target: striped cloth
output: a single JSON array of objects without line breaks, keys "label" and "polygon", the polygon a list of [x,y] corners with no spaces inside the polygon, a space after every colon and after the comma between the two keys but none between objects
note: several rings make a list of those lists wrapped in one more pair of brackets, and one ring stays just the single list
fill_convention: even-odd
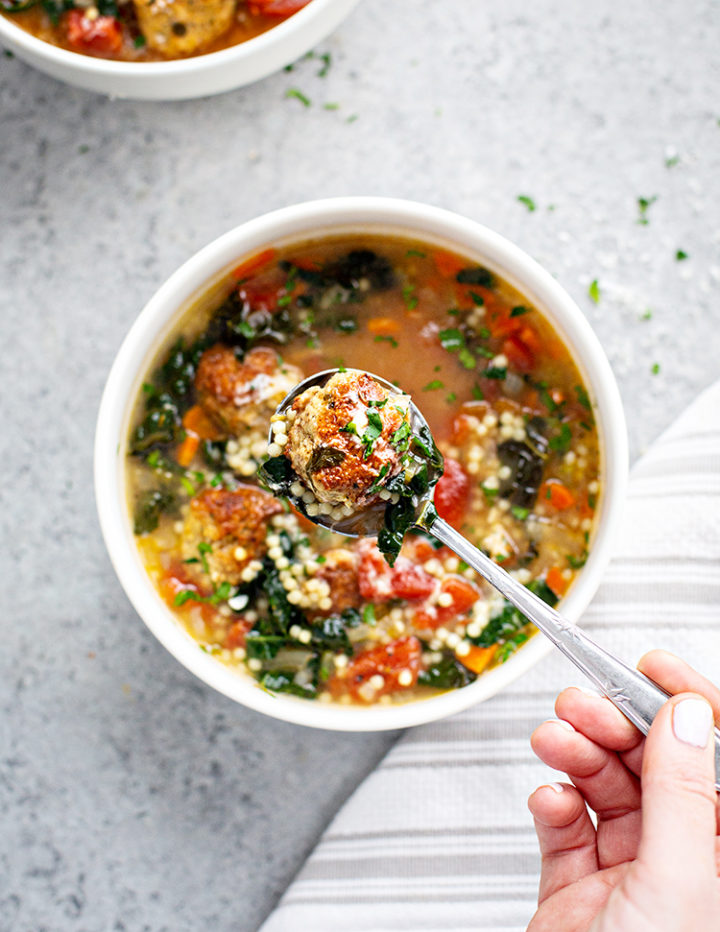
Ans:
[{"label": "striped cloth", "polygon": [[[537,785],[559,777],[535,760],[528,741],[532,729],[553,714],[554,697],[565,685],[584,685],[581,675],[560,654],[552,655],[498,696],[455,717],[408,731],[342,808],[264,926],[261,932],[383,932],[387,930],[472,930],[523,931],[535,909],[540,857],[525,799]],[[623,529],[603,584],[583,619],[583,626],[601,643],[632,663],[651,647],[663,647],[682,656],[708,676],[720,682],[720,382],[701,395],[634,468]]]}]

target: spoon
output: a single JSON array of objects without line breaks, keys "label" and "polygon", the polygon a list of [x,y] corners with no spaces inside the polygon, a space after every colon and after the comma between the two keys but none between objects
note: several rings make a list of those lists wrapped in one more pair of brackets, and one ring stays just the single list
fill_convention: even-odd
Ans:
[{"label": "spoon", "polygon": [[[567,657],[584,673],[597,689],[609,699],[633,725],[646,735],[657,713],[671,695],[639,671],[629,666],[596,643],[585,633],[515,579],[438,515],[433,505],[433,484],[428,492],[415,498],[414,527],[423,530],[451,549],[468,565],[482,576],[530,621]],[[386,503],[381,501],[338,520],[327,514],[308,515],[309,520],[334,532],[353,537],[376,536],[383,527]],[[282,414],[291,406],[296,398],[311,387],[323,385],[340,370],[332,369],[319,372],[302,381],[280,403],[276,413]],[[422,427],[430,429],[416,404],[409,402],[409,420],[414,433]],[[714,732],[715,748],[716,790],[720,791],[720,729]],[[370,377],[391,393],[397,394],[399,388],[379,376],[369,373]],[[306,515],[304,503],[297,496],[289,495],[289,500]],[[273,442],[271,425],[269,442]]]}]

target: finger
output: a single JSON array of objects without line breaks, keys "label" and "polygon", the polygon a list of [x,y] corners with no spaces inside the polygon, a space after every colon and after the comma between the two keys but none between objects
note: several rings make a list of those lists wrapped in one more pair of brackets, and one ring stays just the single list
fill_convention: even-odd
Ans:
[{"label": "finger", "polygon": [[584,735],[558,726],[560,723],[550,721],[539,726],[531,737],[531,744],[537,756],[552,768],[565,771],[598,817],[598,858],[601,869],[630,860],[636,856],[641,824],[640,806],[641,800],[639,781],[626,768],[615,753],[597,744]]},{"label": "finger", "polygon": [[542,865],[539,892],[539,904],[562,888],[596,872],[598,868],[595,831],[583,799],[575,788],[565,784],[556,783],[538,788],[529,798],[528,807],[533,815],[542,859]]},{"label": "finger", "polygon": [[596,694],[587,693],[576,687],[569,687],[558,695],[555,705],[555,710],[558,717],[570,722],[576,730],[602,746],[612,750],[626,752],[638,745],[642,736],[631,722],[606,698]]},{"label": "finger", "polygon": [[698,885],[714,883],[715,874],[716,818],[716,796],[714,784],[713,712],[707,701],[699,695],[684,693],[674,697],[662,707],[651,727],[646,740],[642,774],[643,804],[642,835],[638,858],[647,865],[656,878],[664,879],[688,891],[698,891]]},{"label": "finger", "polygon": [[597,694],[588,693],[576,687],[571,687],[561,692],[556,701],[555,710],[559,718],[571,723],[576,730],[598,744],[620,753],[621,761],[636,777],[640,776],[644,743],[644,737],[608,699]]},{"label": "finger", "polygon": [[692,692],[705,697],[711,704],[717,724],[720,724],[720,690],[712,683],[682,660],[671,653],[661,650],[653,650],[643,656],[638,663],[638,669],[672,694],[684,692]]}]

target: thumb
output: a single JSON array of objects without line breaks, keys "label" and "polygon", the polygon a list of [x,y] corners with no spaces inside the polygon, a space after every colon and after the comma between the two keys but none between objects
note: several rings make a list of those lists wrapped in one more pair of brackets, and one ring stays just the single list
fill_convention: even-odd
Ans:
[{"label": "thumb", "polygon": [[649,866],[656,877],[670,877],[675,885],[684,879],[688,889],[694,889],[706,874],[713,879],[715,875],[715,811],[714,727],[712,707],[702,696],[686,693],[675,696],[662,707],[648,733],[643,756],[642,775],[642,828],[638,859]]}]

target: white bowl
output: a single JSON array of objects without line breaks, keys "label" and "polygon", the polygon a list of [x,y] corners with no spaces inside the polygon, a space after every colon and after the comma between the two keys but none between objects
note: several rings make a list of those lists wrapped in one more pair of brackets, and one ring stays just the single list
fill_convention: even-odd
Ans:
[{"label": "white bowl", "polygon": [[0,43],[22,60],[55,78],[70,84],[118,98],[154,100],[174,100],[196,98],[224,92],[259,80],[295,61],[333,31],[359,0],[313,0],[306,7],[263,34],[238,45],[213,53],[164,62],[122,62],[92,57],[62,49],[31,35],[12,21],[12,17],[0,16]]},{"label": "white bowl", "polygon": [[170,335],[174,325],[208,286],[230,271],[243,257],[283,240],[354,231],[408,235],[454,249],[476,259],[514,286],[545,314],[573,352],[573,356],[597,404],[596,419],[600,437],[602,490],[596,534],[589,558],[561,605],[561,611],[571,621],[577,621],[593,596],[610,555],[611,541],[623,507],[627,475],[627,447],[624,416],[615,380],[601,346],[579,308],[553,277],[519,248],[484,226],[445,210],[403,200],[367,197],[355,197],[314,201],[275,211],[239,226],[201,250],[172,275],[141,312],[122,345],[110,373],[100,407],[95,444],[95,488],[102,530],[113,565],[129,598],[152,632],[181,663],[215,689],[248,707],[291,722],[329,729],[356,731],[385,730],[420,724],[458,712],[491,696],[525,672],[552,649],[550,643],[538,634],[502,665],[480,676],[472,685],[430,698],[399,705],[360,707],[323,704],[286,695],[270,695],[249,676],[234,672],[201,650],[161,598],[144,570],[135,541],[125,493],[126,449],[132,411],[146,373]]}]

